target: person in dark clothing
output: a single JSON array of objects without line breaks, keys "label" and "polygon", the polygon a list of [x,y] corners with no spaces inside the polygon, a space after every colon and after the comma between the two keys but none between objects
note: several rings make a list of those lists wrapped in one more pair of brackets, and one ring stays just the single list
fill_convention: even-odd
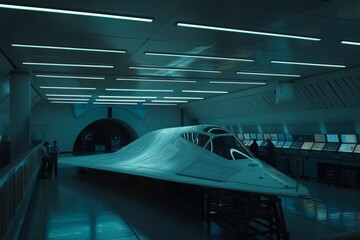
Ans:
[{"label": "person in dark clothing", "polygon": [[58,170],[57,172],[58,166],[58,159],[59,149],[57,145],[57,141],[53,141],[53,143],[49,150],[49,159],[48,172],[49,176],[52,176],[53,169],[54,171],[55,176],[57,176]]},{"label": "person in dark clothing", "polygon": [[46,172],[47,167],[49,160],[49,142],[45,142],[41,148],[40,149],[41,167],[41,176],[42,178],[46,178],[47,177]]},{"label": "person in dark clothing", "polygon": [[250,146],[250,150],[254,155],[254,156],[258,158],[259,157],[258,153],[258,149],[259,147],[256,141],[256,139],[253,139],[253,142]]},{"label": "person in dark clothing", "polygon": [[270,138],[267,138],[266,140],[268,144],[267,143],[266,150],[266,160],[268,164],[274,167],[276,167],[275,152],[275,147]]}]

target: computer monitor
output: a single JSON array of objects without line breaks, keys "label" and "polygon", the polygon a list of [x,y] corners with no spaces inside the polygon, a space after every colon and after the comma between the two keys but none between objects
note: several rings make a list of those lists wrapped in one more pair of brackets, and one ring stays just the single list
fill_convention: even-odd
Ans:
[{"label": "computer monitor", "polygon": [[316,142],[326,142],[326,139],[325,134],[316,134],[314,135],[315,141]]},{"label": "computer monitor", "polygon": [[243,142],[243,143],[246,147],[250,141],[250,139],[244,139]]},{"label": "computer monitor", "polygon": [[275,133],[271,134],[270,135],[272,141],[278,141],[278,134],[273,134]]},{"label": "computer monitor", "polygon": [[283,148],[290,148],[293,142],[291,141],[286,141],[284,145],[283,144]]},{"label": "computer monitor", "polygon": [[264,134],[264,140],[268,140],[266,139],[271,138],[271,135],[269,134]]},{"label": "computer monitor", "polygon": [[264,139],[263,134],[259,134],[261,133],[257,134],[257,139],[262,140]]},{"label": "computer monitor", "polygon": [[303,137],[304,142],[314,142],[315,140],[314,134],[304,134]]},{"label": "computer monitor", "polygon": [[285,135],[286,134],[280,133],[278,135],[278,140],[281,141],[285,141],[286,140]]},{"label": "computer monitor", "polygon": [[301,147],[302,150],[310,150],[312,147],[314,143],[315,142],[304,142],[302,146]]},{"label": "computer monitor", "polygon": [[244,139],[244,138],[243,134],[239,133],[238,132],[237,136],[240,141],[243,141]]},{"label": "computer monitor", "polygon": [[247,133],[242,134],[244,135],[244,139],[250,139],[250,135],[251,134]]},{"label": "computer monitor", "polygon": [[250,139],[257,139],[257,135],[255,133],[251,133],[250,135]]},{"label": "computer monitor", "polygon": [[312,147],[311,150],[319,151],[323,150],[323,147],[324,149],[326,143],[324,142],[315,142]]},{"label": "computer monitor", "polygon": [[304,142],[304,139],[302,134],[293,134],[293,141],[296,142]]},{"label": "computer monitor", "polygon": [[293,143],[290,148],[293,149],[301,149],[301,148],[303,144],[303,142],[293,142]]},{"label": "computer monitor", "polygon": [[286,134],[285,133],[285,137],[286,141],[292,141],[293,139],[293,138],[292,134],[288,134],[290,133]]},{"label": "computer monitor", "polygon": [[353,152],[356,153],[360,153],[360,144],[357,144]]},{"label": "computer monitor", "polygon": [[334,142],[330,142],[326,143],[326,144],[323,150],[326,151],[334,152],[338,150],[340,143]]},{"label": "computer monitor", "polygon": [[356,135],[348,134],[341,134],[340,137],[342,143],[357,143],[357,139]]},{"label": "computer monitor", "polygon": [[282,148],[285,143],[285,141],[278,141],[276,145],[274,146],[277,148]]},{"label": "computer monitor", "polygon": [[354,143],[342,143],[340,146],[339,150],[337,151],[340,152],[346,152],[350,153],[353,152],[356,146],[356,144]]},{"label": "computer monitor", "polygon": [[328,142],[332,142],[334,143],[339,142],[339,138],[338,134],[326,134],[327,143]]},{"label": "computer monitor", "polygon": [[258,147],[259,146],[261,146],[263,142],[263,140],[257,140]]},{"label": "computer monitor", "polygon": [[265,147],[269,144],[268,143],[265,139],[260,146],[259,144],[259,146],[264,147]]}]

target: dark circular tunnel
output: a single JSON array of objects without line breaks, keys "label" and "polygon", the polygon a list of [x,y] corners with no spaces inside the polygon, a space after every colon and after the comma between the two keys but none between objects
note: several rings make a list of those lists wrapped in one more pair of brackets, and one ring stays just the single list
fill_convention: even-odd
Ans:
[{"label": "dark circular tunnel", "polygon": [[127,124],[119,120],[113,119],[102,119],[94,122],[85,127],[78,135],[74,144],[73,149],[73,153],[77,155],[99,153],[109,152],[113,152],[120,149],[136,139],[138,137],[134,130]]}]

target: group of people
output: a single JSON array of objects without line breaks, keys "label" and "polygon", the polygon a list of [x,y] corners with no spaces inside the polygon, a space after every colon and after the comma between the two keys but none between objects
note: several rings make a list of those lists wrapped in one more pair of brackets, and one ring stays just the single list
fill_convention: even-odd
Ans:
[{"label": "group of people", "polygon": [[[267,144],[265,148],[266,152],[265,158],[264,160],[270,165],[274,167],[276,167],[275,152],[275,147],[270,138],[266,138]],[[259,153],[258,151],[259,147],[256,141],[256,139],[253,139],[253,143],[250,146],[250,150],[255,156],[255,157],[259,158]]]},{"label": "group of people", "polygon": [[58,162],[59,148],[57,144],[57,141],[53,141],[53,144],[50,146],[49,142],[45,142],[41,148],[40,150],[41,164],[41,171],[40,173],[42,178],[44,178],[51,177],[54,171],[54,175],[57,176],[58,174]]}]

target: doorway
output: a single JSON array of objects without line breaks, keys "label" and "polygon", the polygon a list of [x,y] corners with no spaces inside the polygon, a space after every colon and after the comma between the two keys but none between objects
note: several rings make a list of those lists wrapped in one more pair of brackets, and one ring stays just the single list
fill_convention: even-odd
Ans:
[{"label": "doorway", "polygon": [[136,139],[138,137],[134,130],[127,124],[119,120],[113,119],[100,119],[90,124],[83,129],[78,135],[74,144],[73,149],[73,153],[76,155],[90,154],[101,153],[108,153],[116,151],[120,149]]}]

